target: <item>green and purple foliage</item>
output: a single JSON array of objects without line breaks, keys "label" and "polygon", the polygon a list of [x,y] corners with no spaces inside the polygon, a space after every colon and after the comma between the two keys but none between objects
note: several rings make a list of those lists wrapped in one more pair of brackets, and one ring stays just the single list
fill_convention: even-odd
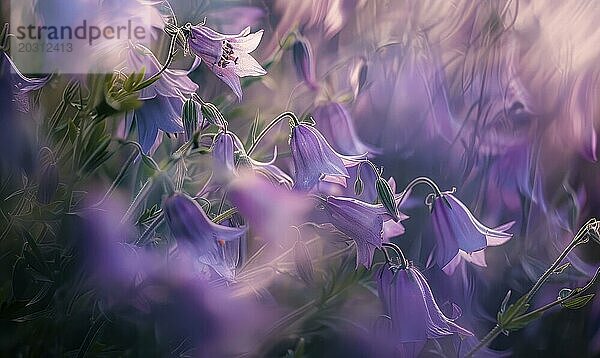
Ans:
[{"label": "green and purple foliage", "polygon": [[[600,8],[594,1],[531,1],[237,0],[231,1],[127,0],[83,1],[64,9],[55,1],[26,7],[39,26],[61,23],[74,27],[80,18],[88,19],[88,31],[103,30],[88,51],[30,55],[38,62],[63,66],[52,73],[25,73],[20,68],[19,39],[26,29],[5,25],[0,34],[0,267],[0,356],[365,357],[600,356],[600,304],[595,298],[600,262],[600,199],[595,130],[600,126],[600,52],[594,44],[600,33],[596,23]],[[108,28],[124,20],[146,20],[148,37],[111,40]],[[68,69],[83,60],[87,73],[69,73]]]}]

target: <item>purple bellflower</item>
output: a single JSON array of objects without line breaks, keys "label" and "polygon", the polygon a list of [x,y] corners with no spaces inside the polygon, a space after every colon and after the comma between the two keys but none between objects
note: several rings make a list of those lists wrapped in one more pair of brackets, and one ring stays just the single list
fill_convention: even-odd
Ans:
[{"label": "purple bellflower", "polygon": [[[129,123],[134,117],[137,125],[140,146],[141,145],[144,153],[149,153],[156,144],[160,142],[159,131],[170,133],[185,132],[181,118],[181,112],[185,99],[197,90],[198,86],[190,80],[185,71],[166,69],[157,81],[142,90],[139,99],[143,101],[143,105],[127,118]],[[152,52],[142,45],[130,44],[126,64],[128,73],[139,72],[144,68],[146,79],[159,72],[162,66]]]},{"label": "purple bellflower", "polygon": [[8,55],[4,51],[0,57],[0,68],[3,76],[11,77],[12,83],[13,102],[15,102],[15,107],[18,111],[26,113],[30,111],[30,107],[29,92],[37,90],[43,87],[49,80],[50,76],[39,78],[28,78],[22,74]]},{"label": "purple bellflower", "polygon": [[437,235],[435,258],[437,263],[447,274],[451,274],[463,258],[474,264],[485,267],[486,263],[483,250],[488,246],[497,246],[503,244],[511,238],[513,234],[505,232],[515,223],[510,222],[496,228],[488,228],[476,219],[467,207],[451,193],[442,193],[442,196],[434,198],[431,206],[434,228]]},{"label": "purple bellflower", "polygon": [[323,136],[316,128],[304,123],[300,123],[292,128],[290,143],[291,151],[296,173],[294,188],[300,190],[306,191],[311,189],[321,180],[341,183],[344,187],[349,174],[346,167],[357,165],[361,159],[364,159],[365,155],[353,156],[341,155],[334,150]]},{"label": "purple bellflower", "polygon": [[316,90],[318,87],[315,76],[315,60],[311,44],[308,39],[298,34],[297,39],[292,48],[294,63],[298,77],[302,79],[309,87],[312,90]]},{"label": "purple bellflower", "polygon": [[177,240],[178,245],[187,246],[191,245],[195,249],[199,256],[199,261],[211,267],[220,274],[223,274],[223,268],[228,266],[224,262],[224,246],[225,242],[235,240],[243,236],[246,230],[242,228],[229,227],[216,224],[210,220],[196,201],[184,194],[180,193],[176,193],[165,200],[163,205],[166,221],[173,236]]},{"label": "purple bellflower", "polygon": [[[351,198],[329,196],[323,203],[325,210],[334,226],[353,240],[356,244],[357,256],[357,267],[361,264],[367,268],[371,266],[374,253],[376,248],[381,249],[383,242],[387,240],[384,237],[384,225],[388,225],[387,230],[395,234],[404,232],[404,229],[400,222],[395,222],[387,211],[381,204],[377,205],[370,204]],[[406,215],[400,214],[399,221],[409,218]],[[389,226],[399,226],[399,229],[394,229]]]},{"label": "purple bellflower", "polygon": [[384,309],[389,318],[388,333],[392,340],[398,344],[397,348],[404,352],[403,356],[417,356],[423,347],[427,339],[436,339],[455,334],[463,336],[474,336],[471,332],[457,324],[442,313],[425,278],[410,262],[407,267],[394,266],[386,263],[377,271],[376,278],[378,286],[378,295],[383,304]]},{"label": "purple bellflower", "polygon": [[291,187],[293,181],[289,176],[274,164],[277,157],[276,150],[271,161],[267,162],[262,162],[252,159],[247,153],[241,141],[234,132],[227,131],[221,131],[216,136],[213,143],[212,149],[214,168],[218,176],[237,175],[237,171],[236,167],[246,167],[264,176],[272,182],[283,185],[287,187]]},{"label": "purple bellflower", "polygon": [[260,76],[267,73],[262,67],[249,53],[255,50],[258,46],[261,40],[263,34],[263,30],[251,34],[249,26],[236,35],[227,35],[219,33],[203,25],[191,26],[188,41],[190,51],[204,61],[215,74],[233,90],[240,101],[242,97],[242,93],[241,84],[239,78],[249,76]]}]

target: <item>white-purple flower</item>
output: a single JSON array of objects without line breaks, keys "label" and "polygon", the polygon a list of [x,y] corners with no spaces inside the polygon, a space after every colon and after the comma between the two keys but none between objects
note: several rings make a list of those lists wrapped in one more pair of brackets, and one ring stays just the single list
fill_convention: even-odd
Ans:
[{"label": "white-purple flower", "polygon": [[243,228],[237,228],[219,225],[211,221],[197,202],[185,194],[180,193],[176,193],[165,200],[163,207],[166,221],[173,236],[177,241],[179,246],[191,245],[196,251],[201,262],[214,268],[217,272],[221,273],[224,265],[224,242],[238,239],[247,231]]},{"label": "white-purple flower", "polygon": [[425,278],[410,262],[407,267],[398,267],[386,263],[378,271],[375,278],[377,282],[379,297],[383,304],[385,313],[389,316],[388,333],[389,337],[397,344],[397,348],[403,352],[412,352],[409,356],[417,356],[423,347],[427,339],[436,339],[455,334],[463,336],[474,336],[471,332],[460,326],[444,315],[441,311]]},{"label": "white-purple flower", "polygon": [[[158,80],[141,91],[139,99],[143,101],[143,105],[132,114],[137,126],[139,141],[144,153],[150,153],[155,144],[160,143],[159,131],[170,133],[179,133],[184,131],[181,115],[184,100],[197,90],[198,86],[190,80],[185,71],[166,69],[160,76]],[[145,69],[145,80],[159,72],[162,67],[155,55],[147,48],[142,45],[130,44],[127,54],[126,69],[127,73],[138,73]],[[128,115],[128,123],[133,118]]]},{"label": "white-purple flower", "polygon": [[384,225],[392,225],[400,228],[396,229],[387,228],[395,233],[403,232],[403,227],[399,222],[407,218],[407,216],[400,214],[398,222],[395,222],[384,207],[381,204],[377,205],[369,204],[353,198],[339,197],[329,196],[323,203],[325,211],[328,215],[331,222],[335,227],[354,241],[356,245],[357,254],[357,267],[361,264],[368,268],[371,266],[375,249],[381,249],[383,242],[387,240],[384,236]]},{"label": "white-purple flower", "polygon": [[290,144],[292,156],[295,168],[295,179],[294,188],[300,190],[310,190],[321,180],[336,182],[341,183],[344,187],[346,178],[350,178],[346,167],[357,165],[363,156],[347,156],[337,153],[317,129],[305,123],[300,123],[292,128],[290,140]]},{"label": "white-purple flower", "polygon": [[188,40],[189,48],[191,52],[203,60],[210,69],[214,73],[233,90],[237,97],[241,100],[242,96],[240,77],[252,76],[260,76],[267,73],[262,67],[249,53],[255,50],[258,46],[261,40],[263,33],[263,29],[251,34],[249,26],[236,35],[228,35],[219,33],[208,27],[203,25],[191,26]]},{"label": "white-purple flower", "polygon": [[515,223],[510,222],[496,228],[488,228],[476,219],[467,207],[451,193],[443,193],[442,196],[434,198],[431,206],[433,223],[437,236],[435,256],[436,263],[448,274],[452,273],[462,258],[479,266],[486,266],[485,258],[483,250],[488,246],[498,246],[509,240],[513,234],[505,232]]}]

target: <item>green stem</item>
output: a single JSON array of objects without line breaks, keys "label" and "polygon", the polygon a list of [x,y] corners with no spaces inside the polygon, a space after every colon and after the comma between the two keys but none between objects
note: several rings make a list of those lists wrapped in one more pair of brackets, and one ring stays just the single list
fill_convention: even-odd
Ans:
[{"label": "green stem", "polygon": [[233,207],[216,216],[212,221],[218,224],[225,220],[229,219],[231,217],[238,212],[237,208]]},{"label": "green stem", "polygon": [[168,57],[165,63],[159,71],[150,77],[146,80],[138,84],[132,91],[138,91],[146,87],[151,84],[155,81],[161,76],[164,71],[166,71],[171,64],[174,58],[175,52],[176,37],[174,35],[171,39]]},{"label": "green stem", "polygon": [[397,254],[401,264],[402,268],[406,268],[409,266],[409,262],[403,252],[400,248],[400,247],[395,244],[390,242],[391,243],[382,243],[383,251],[386,257],[386,259],[389,263],[389,257],[385,249],[387,247],[392,248],[396,253]]},{"label": "green stem", "polygon": [[124,164],[109,188],[103,197],[99,202],[94,205],[99,206],[103,203],[109,198],[112,193],[121,182],[125,176],[127,171],[133,163],[140,153],[134,151],[128,158]]},{"label": "green stem", "polygon": [[586,224],[582,226],[571,242],[569,244],[562,252],[548,269],[544,273],[530,290],[527,294],[527,299],[527,304],[539,290],[541,287],[560,265],[566,256],[578,245],[582,242],[588,230],[589,225],[596,221],[595,219],[590,219]]},{"label": "green stem", "polygon": [[251,146],[248,151],[248,156],[252,154],[252,153],[260,142],[270,130],[283,120],[284,118],[288,117],[292,120],[294,127],[300,124],[299,120],[293,112],[288,111],[280,114],[267,125],[261,132]]},{"label": "green stem", "polygon": [[438,197],[442,196],[442,193],[438,185],[431,179],[427,177],[418,177],[414,179],[413,179],[405,188],[402,194],[402,199],[404,199],[404,195],[410,191],[411,189],[417,185],[421,184],[425,184],[432,188],[436,197]]},{"label": "green stem", "polygon": [[[520,302],[520,307],[514,307],[517,311],[529,303],[542,286],[556,270],[569,253],[579,244],[586,242],[587,236],[591,227],[597,224],[596,219],[592,218],[582,226],[569,244],[561,253],[552,264],[537,281],[531,289],[527,293],[524,300]],[[596,281],[597,274],[593,280],[589,283],[581,290],[569,296],[564,299],[560,299],[547,305],[525,314],[513,317],[502,324],[509,325],[516,320],[522,320],[533,316],[567,300],[578,296],[590,287],[592,283]],[[498,323],[465,357],[472,357],[475,352],[491,343],[503,329]]]}]

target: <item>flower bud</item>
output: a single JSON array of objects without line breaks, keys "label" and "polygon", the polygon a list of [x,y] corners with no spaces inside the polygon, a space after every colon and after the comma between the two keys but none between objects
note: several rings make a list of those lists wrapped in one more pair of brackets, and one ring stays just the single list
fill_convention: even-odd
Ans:
[{"label": "flower bud", "polygon": [[354,96],[357,97],[360,92],[364,87],[366,83],[367,73],[368,67],[364,58],[360,58],[354,65],[351,72],[350,77],[350,83],[352,87]]},{"label": "flower bud", "polygon": [[364,189],[364,184],[360,176],[359,174],[354,184],[354,191],[357,196],[360,196],[362,193]]},{"label": "flower bud", "polygon": [[186,138],[187,142],[191,140],[198,129],[198,114],[196,102],[191,99],[189,99],[184,102],[182,110],[182,119],[184,126]]},{"label": "flower bud", "polygon": [[393,218],[395,221],[399,221],[399,215],[398,210],[395,203],[394,194],[388,182],[380,176],[375,183],[378,196],[379,199],[386,210]]},{"label": "flower bud", "polygon": [[315,77],[315,66],[312,48],[308,39],[298,35],[297,39],[292,48],[293,54],[293,59],[298,76],[306,82],[309,87],[313,90],[317,88]]},{"label": "flower bud", "polygon": [[223,126],[225,124],[225,120],[218,108],[212,103],[205,102],[201,106],[201,113],[204,118],[211,124],[219,126]]}]

